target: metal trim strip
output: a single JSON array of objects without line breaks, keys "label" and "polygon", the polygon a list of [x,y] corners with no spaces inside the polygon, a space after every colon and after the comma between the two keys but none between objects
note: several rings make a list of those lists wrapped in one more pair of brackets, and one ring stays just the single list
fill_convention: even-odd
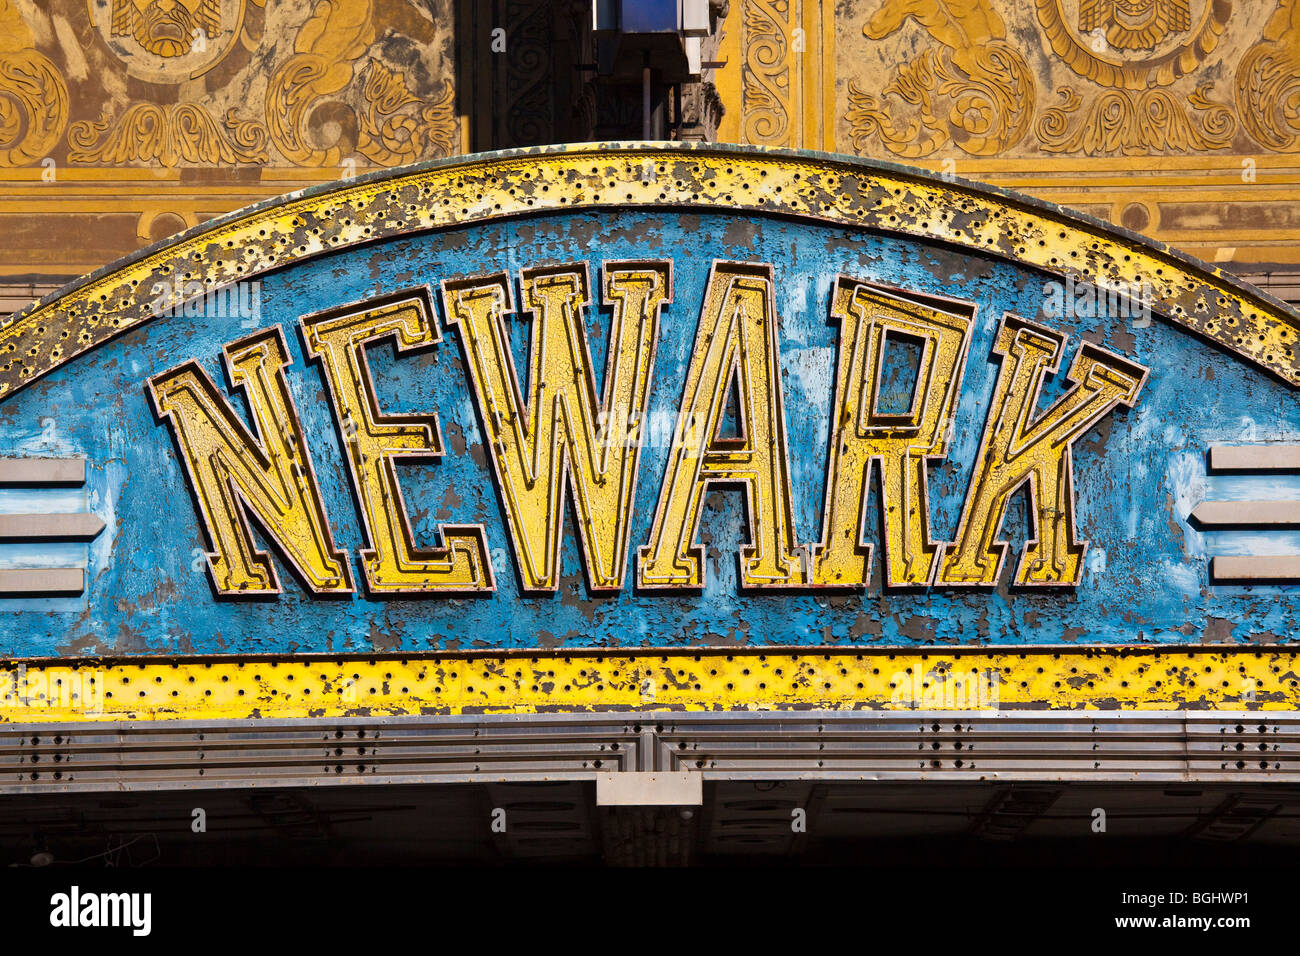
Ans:
[{"label": "metal trim strip", "polygon": [[394,715],[656,711],[829,711],[994,710],[1276,711],[1300,711],[1300,649],[1209,647],[1095,647],[895,648],[638,649],[623,651],[537,651],[328,657],[316,655],[251,658],[14,661],[0,664],[0,725],[57,722],[217,720]]},{"label": "metal trim strip", "polygon": [[613,773],[700,773],[703,783],[732,780],[1165,781],[1204,782],[1240,781],[1300,784],[1300,712],[1264,714],[1243,711],[1201,715],[1182,711],[1038,713],[918,711],[910,713],[773,712],[483,715],[454,717],[366,717],[288,721],[183,721],[165,727],[127,722],[0,727],[0,793],[197,789],[235,787],[555,781],[588,781]]}]

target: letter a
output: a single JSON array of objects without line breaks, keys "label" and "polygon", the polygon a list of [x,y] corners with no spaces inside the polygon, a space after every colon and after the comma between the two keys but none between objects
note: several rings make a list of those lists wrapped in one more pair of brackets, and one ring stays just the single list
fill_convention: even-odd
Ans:
[{"label": "letter a", "polygon": [[[785,421],[782,399],[772,271],[771,265],[717,262],[711,272],[687,375],[674,443],[648,544],[639,549],[638,584],[643,589],[704,587],[703,551],[695,542],[704,497],[710,483],[740,484],[745,491],[751,542],[740,549],[740,584],[748,588],[803,586],[808,578],[794,535]],[[729,389],[735,380],[740,438],[721,438]]]}]

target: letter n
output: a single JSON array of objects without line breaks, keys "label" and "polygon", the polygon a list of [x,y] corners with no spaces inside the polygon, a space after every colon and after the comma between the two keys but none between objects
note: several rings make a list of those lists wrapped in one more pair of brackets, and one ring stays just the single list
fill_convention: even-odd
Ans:
[{"label": "letter n", "polygon": [[1087,543],[1076,538],[1071,446],[1117,405],[1133,406],[1144,384],[1149,370],[1091,343],[1082,343],[1066,376],[1073,386],[1055,405],[1035,417],[1038,396],[1045,376],[1058,370],[1065,343],[1065,335],[1009,314],[1000,323],[993,350],[1002,360],[971,482],[954,543],[947,546],[937,581],[946,585],[994,586],[999,578],[1009,544],[998,539],[1010,497],[1027,484],[1031,533],[1013,578],[1016,585],[1078,585]]},{"label": "letter n", "polygon": [[335,547],[298,416],[283,372],[289,361],[283,335],[278,326],[224,346],[226,372],[232,387],[244,389],[257,433],[249,431],[203,369],[193,361],[151,378],[147,388],[159,421],[166,420],[175,439],[212,549],[207,556],[215,587],[222,594],[274,594],[281,589],[269,556],[255,548],[248,520],[250,516],[314,592],[347,593],[352,588],[344,554]]}]

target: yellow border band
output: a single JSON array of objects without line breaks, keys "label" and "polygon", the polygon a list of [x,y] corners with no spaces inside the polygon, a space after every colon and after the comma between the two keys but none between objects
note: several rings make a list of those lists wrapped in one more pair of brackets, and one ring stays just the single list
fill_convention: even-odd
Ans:
[{"label": "yellow border band", "polygon": [[1300,711],[1299,651],[1206,648],[1175,651],[1151,648],[858,650],[781,648],[732,650],[427,655],[380,658],[311,657],[118,663],[10,662],[0,668],[0,722],[23,724],[84,721],[224,720],[439,714],[774,710],[1018,710],[1033,709]]},{"label": "yellow border band", "polygon": [[80,354],[155,317],[161,288],[196,282],[211,290],[329,252],[393,237],[528,214],[606,208],[713,210],[735,216],[773,214],[950,244],[1099,284],[1151,287],[1154,310],[1295,385],[1300,385],[1300,313],[1212,267],[1109,225],[1024,196],[900,166],[821,154],[712,145],[645,143],[551,147],[463,158],[389,171],[281,197],[189,231],[89,276],[0,324],[0,400]]}]

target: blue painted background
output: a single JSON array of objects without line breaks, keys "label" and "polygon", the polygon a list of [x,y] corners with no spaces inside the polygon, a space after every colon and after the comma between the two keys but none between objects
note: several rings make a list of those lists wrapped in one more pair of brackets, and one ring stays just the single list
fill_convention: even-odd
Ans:
[{"label": "blue painted background", "polygon": [[[588,595],[572,538],[566,538],[560,594],[522,598],[452,329],[432,352],[397,359],[388,345],[371,350],[382,405],[391,412],[438,412],[448,454],[438,463],[400,466],[417,539],[439,522],[487,524],[499,588],[494,598],[461,600],[313,599],[278,562],[284,596],[265,602],[214,601],[202,555],[205,544],[167,429],[153,419],[143,386],[147,378],[194,356],[224,388],[221,344],[251,333],[238,319],[161,319],[98,349],[13,396],[0,407],[0,447],[6,454],[86,456],[86,489],[0,493],[0,511],[93,510],[108,526],[91,545],[62,545],[61,561],[86,565],[89,586],[83,598],[0,603],[0,655],[409,651],[490,647],[775,644],[1009,644],[1289,640],[1297,620],[1294,588],[1209,586],[1207,555],[1300,552],[1300,534],[1197,533],[1185,518],[1203,498],[1295,497],[1300,486],[1285,477],[1206,477],[1205,452],[1210,444],[1298,440],[1296,398],[1288,387],[1158,319],[1141,329],[1127,319],[1072,321],[1043,317],[1043,275],[1011,264],[912,242],[769,218],[739,220],[719,214],[625,213],[554,215],[473,227],[338,253],[262,277],[260,326],[282,325],[294,360],[288,374],[339,546],[356,553],[359,525],[318,365],[305,363],[297,327],[299,315],[376,294],[465,274],[551,262],[588,261],[594,276],[603,259],[665,257],[674,261],[673,303],[665,310],[651,402],[651,419],[663,425],[643,453],[631,548],[647,540],[710,262],[714,257],[774,263],[799,539],[819,539],[836,328],[826,321],[831,286],[837,273],[975,301],[979,310],[949,458],[930,475],[932,530],[938,539],[952,537],[997,371],[988,351],[999,316],[1011,310],[1069,332],[1067,366],[1083,335],[1152,368],[1151,377],[1134,411],[1117,410],[1076,445],[1075,480],[1079,534],[1092,542],[1082,585],[1075,592],[943,591],[838,596],[740,595],[735,582],[742,502],[738,494],[714,494],[700,532],[708,551],[708,586],[703,596]],[[593,357],[602,370],[609,314],[597,308],[587,314]],[[1003,532],[1017,552],[1025,536],[1024,516],[1016,503]],[[0,566],[25,566],[41,556],[4,544]],[[1063,392],[1060,376],[1044,390],[1044,408]],[[516,353],[524,353],[527,325],[517,323]],[[248,419],[241,393],[233,404]]]}]

